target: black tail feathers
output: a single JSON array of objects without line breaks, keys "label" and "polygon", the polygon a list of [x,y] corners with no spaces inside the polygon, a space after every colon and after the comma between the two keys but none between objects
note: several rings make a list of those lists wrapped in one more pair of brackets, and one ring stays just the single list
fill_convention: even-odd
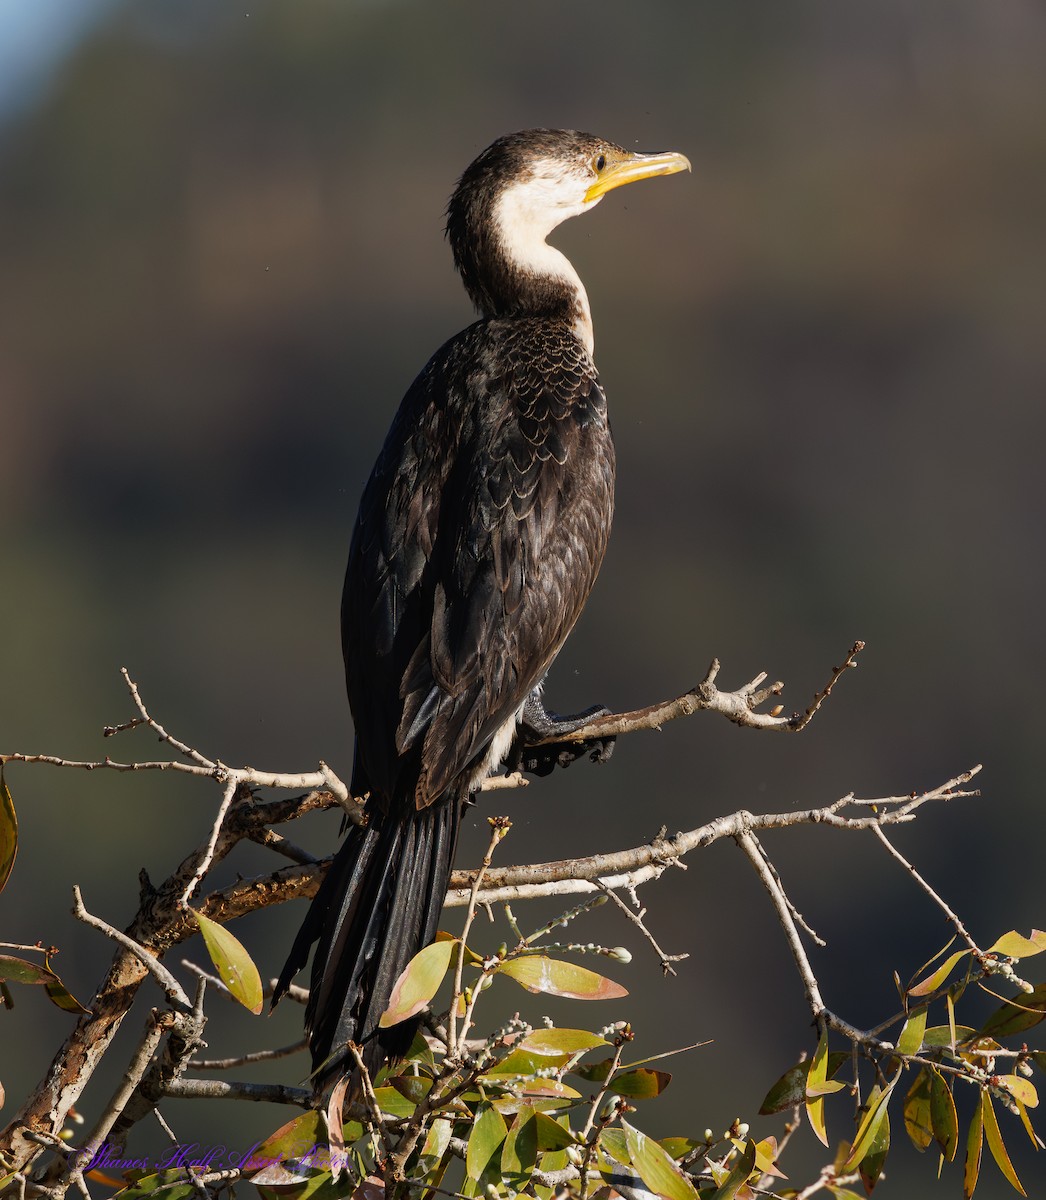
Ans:
[{"label": "black tail feathers", "polygon": [[305,1015],[316,1083],[320,1087],[355,1066],[346,1046],[351,1041],[360,1046],[365,1067],[373,1074],[385,1060],[402,1056],[409,1047],[418,1023],[412,1020],[382,1030],[377,1022],[387,1007],[394,984],[412,957],[433,939],[448,886],[461,810],[460,802],[448,795],[426,809],[388,816],[375,812],[368,828],[351,827],[318,892],[291,949],[274,993],[274,1005],[306,962],[313,942],[318,942],[312,968],[310,997]]}]

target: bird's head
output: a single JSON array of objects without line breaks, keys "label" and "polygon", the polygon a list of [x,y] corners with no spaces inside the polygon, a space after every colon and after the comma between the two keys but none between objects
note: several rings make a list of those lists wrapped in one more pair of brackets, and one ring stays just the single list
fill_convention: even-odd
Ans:
[{"label": "bird's head", "polygon": [[494,275],[508,267],[513,274],[549,274],[564,259],[544,243],[549,233],[561,223],[594,207],[608,191],[634,181],[691,169],[687,158],[677,152],[637,154],[591,134],[570,130],[532,129],[504,136],[483,151],[463,173],[447,208],[447,232],[459,271],[476,304],[485,312],[500,311]]}]

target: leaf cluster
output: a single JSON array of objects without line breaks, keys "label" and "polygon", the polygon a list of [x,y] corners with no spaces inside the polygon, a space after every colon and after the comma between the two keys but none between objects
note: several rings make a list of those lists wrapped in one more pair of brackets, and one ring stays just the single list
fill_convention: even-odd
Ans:
[{"label": "leaf cluster", "polygon": [[[827,1188],[835,1197],[856,1197],[843,1181],[859,1180],[868,1195],[880,1180],[891,1144],[890,1105],[896,1095],[906,1135],[920,1153],[935,1145],[939,1153],[938,1172],[956,1159],[960,1145],[964,1146],[963,1195],[971,1198],[977,1188],[984,1144],[1007,1182],[1022,1195],[1028,1195],[1016,1173],[998,1121],[998,1106],[1017,1117],[1036,1151],[1045,1146],[1031,1124],[1030,1111],[1038,1106],[1038,1091],[1032,1080],[1035,1070],[1046,1070],[1046,1052],[1033,1050],[1022,1039],[1015,1048],[1005,1045],[1046,1019],[1046,983],[1034,987],[1015,976],[1016,962],[1046,951],[1046,932],[1034,930],[1029,938],[1011,930],[982,953],[970,948],[947,953],[947,945],[904,987],[897,983],[904,1009],[894,1022],[900,1027],[895,1045],[869,1037],[852,1041],[850,1050],[831,1050],[827,1023],[812,1057],[795,1065],[773,1085],[760,1110],[764,1115],[802,1107],[816,1136],[827,1147],[826,1099],[841,1092],[857,1100],[853,1138],[839,1146]],[[972,986],[996,995],[986,981],[999,977],[1017,982],[1019,997],[1002,1002],[980,1026],[963,1025],[957,1017],[957,1007]],[[944,1009],[942,1024],[929,1023],[930,1008]],[[965,1136],[961,1135],[960,1109],[970,1108]],[[846,1082],[839,1076],[845,1064],[853,1063],[853,1072]],[[871,1073],[872,1081],[866,1095],[862,1093],[862,1076]],[[966,971],[952,979],[961,963]]]}]

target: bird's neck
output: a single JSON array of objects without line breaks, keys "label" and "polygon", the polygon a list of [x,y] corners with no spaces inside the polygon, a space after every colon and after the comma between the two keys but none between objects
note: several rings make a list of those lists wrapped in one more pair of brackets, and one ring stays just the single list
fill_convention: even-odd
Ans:
[{"label": "bird's neck", "polygon": [[536,317],[568,323],[591,356],[594,343],[591,312],[586,291],[574,267],[562,252],[547,243],[545,239],[551,229],[533,220],[525,205],[515,202],[511,190],[492,209],[484,223],[486,236],[471,239],[456,248],[459,270],[470,297],[486,317]]}]

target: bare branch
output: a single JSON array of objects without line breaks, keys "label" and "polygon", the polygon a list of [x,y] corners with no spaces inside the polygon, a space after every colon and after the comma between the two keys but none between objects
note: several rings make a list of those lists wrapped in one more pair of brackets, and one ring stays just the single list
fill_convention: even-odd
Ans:
[{"label": "bare branch", "polygon": [[480,790],[485,791],[503,790],[527,787],[531,782],[521,773],[516,771],[508,774],[491,776],[482,782]]},{"label": "bare branch", "polygon": [[770,868],[765,855],[757,839],[746,829],[735,835],[735,841],[749,859],[770,897],[800,975],[814,1020],[820,1021],[825,1009],[817,981],[802,943],[800,934],[793,917],[794,910],[782,887],[776,870]]},{"label": "bare branch", "polygon": [[[534,865],[489,869],[477,898],[480,903],[503,903],[518,900],[598,891],[596,880],[613,889],[633,887],[658,877],[671,865],[678,865],[681,858],[724,837],[736,838],[740,833],[818,823],[842,829],[857,830],[909,822],[923,804],[979,794],[962,788],[980,769],[979,765],[924,793],[860,800],[849,794],[824,807],[757,815],[744,809],[671,837],[657,837],[649,843],[628,850]],[[466,904],[477,873],[473,871],[454,871],[446,904],[450,907]],[[872,809],[868,816],[845,815],[846,808]]]},{"label": "bare branch", "polygon": [[[454,983],[448,1020],[448,1032],[447,1049],[449,1058],[457,1055],[459,1047],[457,1012],[460,997],[462,993],[462,976],[466,953],[467,940],[475,916],[476,900],[484,875],[490,866],[495,849],[508,833],[512,823],[507,817],[492,817],[487,819],[492,831],[488,847],[471,889],[470,900],[461,937],[457,949],[454,974]],[[463,1018],[460,1035],[461,1039],[467,1038],[479,992],[478,983]]]},{"label": "bare branch", "polygon": [[[856,641],[841,666],[833,668],[831,679],[804,712],[785,717],[778,712],[764,713],[756,711],[759,705],[784,689],[780,681],[764,687],[767,676],[763,671],[737,690],[722,692],[715,684],[721,665],[715,658],[701,683],[675,699],[625,713],[600,716],[565,738],[558,735],[534,744],[556,741],[579,742],[601,737],[619,736],[642,729],[660,729],[666,722],[704,710],[718,712],[740,726],[798,731],[806,727],[845,670],[855,666],[864,642]],[[329,790],[354,823],[361,824],[365,797],[352,798],[347,787],[323,760],[318,771],[293,774],[260,771],[250,767],[232,768],[211,759],[175,737],[151,716],[126,668],[120,669],[140,715],[137,719],[102,730],[105,737],[146,724],[165,743],[190,761],[117,762],[108,757],[95,761],[67,760],[53,755],[0,754],[0,762],[13,761],[87,770],[107,769],[121,772],[151,770],[172,771],[216,779],[223,787],[231,781],[253,787]],[[482,791],[526,786],[528,782],[519,772],[485,780]]]},{"label": "bare branch", "polygon": [[238,786],[236,779],[230,778],[224,788],[222,801],[212,827],[209,839],[196,868],[186,886],[181,898],[181,903],[187,906],[190,898],[210,868],[214,858],[219,836],[225,817],[237,794]]},{"label": "bare branch", "polygon": [[832,676],[823,690],[815,694],[814,699],[801,718],[795,721],[794,727],[797,732],[806,726],[830,695],[833,688],[840,678],[851,668],[857,668],[857,656],[865,649],[865,642],[861,640],[856,640],[841,665],[833,668]]},{"label": "bare branch", "polygon": [[183,1099],[232,1099],[293,1105],[307,1110],[314,1107],[313,1092],[308,1089],[276,1084],[245,1082],[231,1082],[220,1080],[189,1078],[178,1078],[170,1081],[164,1088],[164,1094],[169,1097]]},{"label": "bare branch", "polygon": [[979,960],[983,961],[984,954],[970,935],[960,918],[915,868],[891,843],[880,826],[873,826],[872,831],[878,838],[890,855],[904,868],[917,884],[934,902],[943,912],[958,934],[967,944]]},{"label": "bare branch", "polygon": [[107,732],[105,736],[131,728],[139,724],[145,724],[154,730],[161,741],[171,745],[175,750],[202,767],[213,770],[217,764],[204,756],[198,751],[178,740],[150,716],[139,693],[138,685],[130,678],[128,670],[124,667],[121,672],[133,700],[141,715],[140,719]]},{"label": "bare branch", "polygon": [[120,1084],[110,1102],[101,1115],[93,1131],[77,1155],[77,1162],[84,1166],[92,1160],[108,1136],[143,1077],[164,1032],[174,1019],[173,1014],[154,1010],[150,1015],[144,1034]]},{"label": "bare branch", "polygon": [[183,1075],[193,1054],[204,1045],[202,1036],[206,1023],[203,1007],[206,988],[201,980],[192,1014],[178,1014],[169,1022],[162,1052],[156,1056],[143,1076],[112,1130],[112,1142],[123,1145],[131,1128],[149,1114],[154,1113],[169,1084]]},{"label": "bare branch", "polygon": [[654,950],[660,960],[663,973],[675,975],[676,971],[671,964],[677,961],[682,961],[690,957],[689,953],[684,953],[669,955],[659,945],[643,921],[646,912],[644,908],[637,912],[633,912],[617,893],[600,880],[596,879],[595,883],[618,907],[630,922],[637,926]]},{"label": "bare branch", "polygon": [[52,765],[60,767],[88,770],[105,769],[119,771],[166,770],[214,779],[225,788],[229,785],[281,789],[309,789],[330,791],[352,821],[359,824],[363,820],[361,803],[350,795],[347,787],[322,759],[318,771],[294,774],[265,772],[248,767],[231,768],[216,760],[212,760],[171,734],[148,713],[137,685],[130,677],[126,668],[121,668],[121,673],[141,716],[120,725],[104,727],[103,736],[109,736],[144,725],[152,729],[162,741],[190,761],[157,761],[126,763],[116,762],[107,756],[99,761],[69,760],[50,755],[0,754],[0,764],[9,761]]},{"label": "bare branch", "polygon": [[265,828],[256,831],[248,836],[259,845],[263,845],[283,855],[292,861],[301,865],[311,865],[317,862],[317,858],[282,835],[269,828]]},{"label": "bare branch", "polygon": [[227,1070],[259,1062],[287,1057],[305,1050],[308,1046],[308,1038],[303,1038],[294,1044],[276,1049],[258,1051],[231,1058],[206,1060],[202,1059],[192,1059],[188,1065],[194,1069],[215,1070]]},{"label": "bare branch", "polygon": [[85,924],[102,932],[137,957],[148,972],[153,975],[174,1007],[184,1012],[189,1012],[193,1008],[188,996],[176,979],[156,958],[132,938],[116,929],[101,919],[90,914],[84,906],[79,886],[73,885],[74,903],[73,915]]},{"label": "bare branch", "polygon": [[756,711],[759,705],[782,692],[784,685],[780,680],[764,687],[767,676],[763,671],[735,691],[722,691],[714,684],[722,665],[714,658],[702,683],[677,698],[625,713],[601,715],[568,736],[554,735],[534,744],[557,742],[580,742],[602,737],[618,736],[644,729],[657,730],[670,721],[702,710],[716,712],[745,727],[798,732],[805,728],[846,670],[857,665],[856,659],[866,643],[857,640],[851,648],[843,664],[834,668],[829,683],[819,692],[805,712],[782,717],[778,712],[764,713]]}]

